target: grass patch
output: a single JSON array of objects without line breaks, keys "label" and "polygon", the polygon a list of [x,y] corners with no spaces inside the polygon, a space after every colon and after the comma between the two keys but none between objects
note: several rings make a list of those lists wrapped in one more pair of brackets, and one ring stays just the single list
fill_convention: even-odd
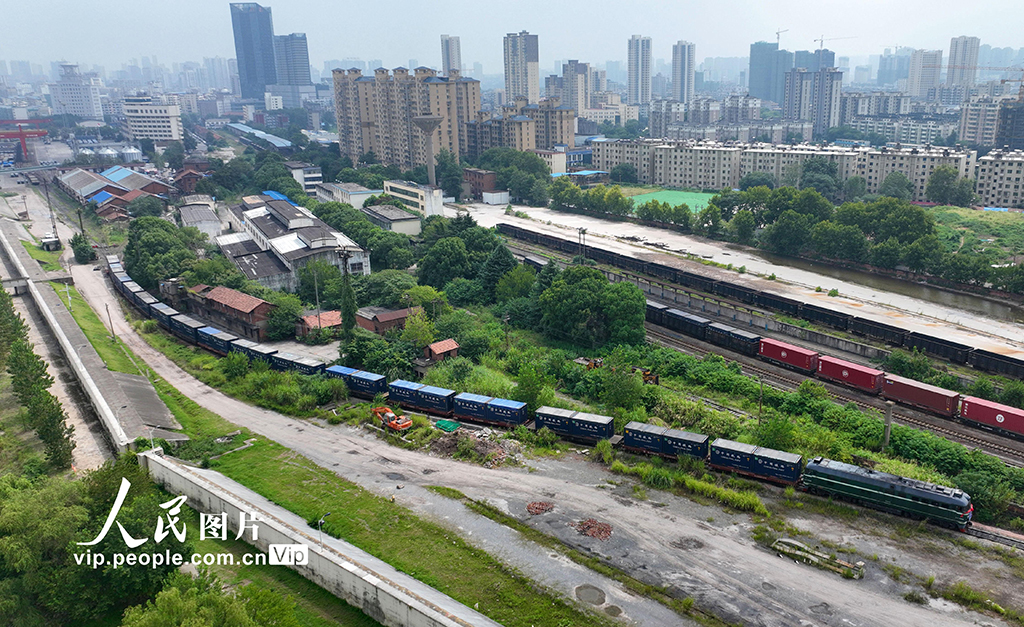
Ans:
[{"label": "grass patch", "polygon": [[0,198],[7,198],[11,197],[18,196],[17,192],[4,191],[0,191]]},{"label": "grass patch", "polygon": [[696,212],[707,206],[708,202],[715,194],[709,194],[698,192],[692,192],[673,190],[662,190],[658,191],[642,190],[634,190],[631,188],[626,188],[630,191],[640,191],[645,192],[631,196],[635,206],[645,203],[651,200],[656,200],[660,202],[666,202],[674,206],[685,203],[689,206],[692,211]]},{"label": "grass patch", "polygon": [[22,410],[11,388],[11,377],[4,372],[0,376],[0,475],[6,474],[21,475],[32,478],[46,473],[48,468],[44,455],[44,446],[33,430],[22,417]]},{"label": "grass patch", "polygon": [[45,251],[34,243],[22,240],[22,244],[33,259],[40,263],[43,270],[48,271],[60,271],[62,268],[59,262],[61,251]]},{"label": "grass patch", "polygon": [[553,593],[537,589],[536,584],[442,527],[421,519],[404,508],[371,493],[275,443],[260,441],[253,447],[216,460],[211,464],[219,471],[308,520],[315,520],[326,511],[334,512],[324,525],[324,532],[348,541],[410,575],[507,626],[555,625],[574,626],[613,624],[574,607]]},{"label": "grass patch", "polygon": [[694,607],[694,600],[690,597],[679,599],[671,596],[667,588],[644,583],[593,556],[585,554],[565,544],[556,538],[543,533],[492,506],[487,503],[471,499],[457,490],[441,486],[428,486],[427,489],[461,502],[469,509],[498,523],[515,530],[528,539],[542,546],[558,551],[573,561],[620,583],[629,590],[663,604],[680,614],[688,616],[709,627],[719,627],[727,625],[716,617]]},{"label": "grass patch", "polygon": [[683,471],[660,467],[644,462],[631,466],[617,460],[609,467],[612,472],[636,477],[649,487],[662,490],[677,489],[685,493],[701,496],[740,511],[745,511],[767,517],[771,515],[756,493],[748,491],[740,491],[715,484],[710,474],[700,480]]},{"label": "grass patch", "polygon": [[141,374],[140,369],[136,365],[137,361],[133,361],[130,350],[123,343],[120,339],[111,339],[109,330],[94,311],[74,287],[51,282],[51,285],[65,306],[69,307],[68,296],[70,292],[70,306],[71,314],[107,367],[111,371],[133,374]]}]

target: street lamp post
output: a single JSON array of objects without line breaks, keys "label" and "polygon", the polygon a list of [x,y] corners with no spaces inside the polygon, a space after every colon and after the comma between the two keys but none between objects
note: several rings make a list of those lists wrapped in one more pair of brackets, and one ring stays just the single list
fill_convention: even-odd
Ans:
[{"label": "street lamp post", "polygon": [[318,522],[319,542],[323,551],[322,530],[322,526],[325,520],[325,518],[331,515],[331,512],[327,512],[325,515],[320,518]]}]

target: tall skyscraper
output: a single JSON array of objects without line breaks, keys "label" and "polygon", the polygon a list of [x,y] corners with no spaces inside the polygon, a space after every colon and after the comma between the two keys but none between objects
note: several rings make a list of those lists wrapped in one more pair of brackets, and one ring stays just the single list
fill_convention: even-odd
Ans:
[{"label": "tall skyscraper", "polygon": [[786,73],[785,93],[783,107],[783,111],[785,119],[809,121],[813,123],[813,135],[819,137],[825,134],[829,128],[840,126],[842,73],[833,68],[822,68],[816,72],[811,72],[803,68],[797,67]]},{"label": "tall skyscraper", "polygon": [[443,75],[448,75],[449,70],[453,69],[461,71],[462,67],[461,56],[460,38],[457,36],[450,36],[442,33],[441,38],[441,46],[442,60],[441,71]]},{"label": "tall skyscraper", "polygon": [[696,63],[695,52],[695,44],[680,40],[673,48],[673,55],[671,79],[672,85],[672,99],[682,102],[688,102],[694,98],[695,68]]},{"label": "tall skyscraper", "polygon": [[529,34],[526,30],[519,33],[508,33],[504,39],[504,69],[506,98],[511,101],[519,97],[526,97],[530,104],[537,104],[539,100],[540,85],[539,68],[539,53],[538,36]]},{"label": "tall skyscraper", "polygon": [[976,37],[960,36],[951,39],[946,84],[950,86],[961,86],[970,87],[974,85],[976,78],[980,45],[980,39]]},{"label": "tall skyscraper", "polygon": [[274,43],[275,47],[276,85],[310,85],[311,81],[308,51],[306,35],[302,33],[293,33],[288,35],[274,36]]},{"label": "tall skyscraper", "polygon": [[751,44],[750,49],[749,94],[754,97],[780,104],[784,103],[786,74],[794,67],[794,54],[787,50],[779,50],[777,43],[762,42]]},{"label": "tall skyscraper", "polygon": [[562,67],[562,85],[561,104],[574,109],[578,115],[585,109],[590,107],[591,95],[592,90],[590,65],[586,63],[581,63],[577,60],[568,60]]},{"label": "tall skyscraper", "polygon": [[276,75],[275,51],[271,8],[254,3],[232,3],[230,7],[239,77],[242,98],[263,100],[267,85],[277,83]]},{"label": "tall skyscraper", "polygon": [[627,66],[628,78],[628,104],[639,105],[643,108],[651,102],[651,38],[633,34],[629,41]]},{"label": "tall skyscraper", "polygon": [[899,80],[908,78],[910,61],[913,50],[909,48],[897,48],[895,53],[890,53],[890,49],[886,49],[884,54],[880,57],[876,82],[880,86],[884,86],[888,85],[895,86]]},{"label": "tall skyscraper", "polygon": [[915,50],[911,56],[909,67],[907,92],[911,97],[922,98],[927,97],[929,89],[939,87],[943,52],[942,50]]}]

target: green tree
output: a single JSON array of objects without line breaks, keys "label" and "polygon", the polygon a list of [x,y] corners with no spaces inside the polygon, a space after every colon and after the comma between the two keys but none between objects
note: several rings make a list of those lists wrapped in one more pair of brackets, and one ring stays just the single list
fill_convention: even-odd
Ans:
[{"label": "green tree", "polygon": [[751,244],[756,226],[756,220],[752,212],[746,209],[737,212],[729,224],[729,228],[739,242],[743,244]]},{"label": "green tree", "polygon": [[932,202],[942,205],[946,205],[950,204],[957,186],[957,182],[959,177],[959,173],[957,169],[949,165],[940,165],[934,169],[928,179],[925,194],[927,199]]},{"label": "green tree", "polygon": [[613,182],[624,183],[630,183],[634,184],[638,182],[638,178],[636,168],[632,164],[624,163],[619,163],[613,167],[610,173],[610,177]]},{"label": "green tree", "polygon": [[185,150],[181,142],[173,141],[168,144],[164,149],[163,156],[169,167],[175,170],[180,170],[183,166],[185,155]]},{"label": "green tree", "polygon": [[910,200],[913,195],[913,186],[911,182],[903,173],[894,171],[887,175],[879,188],[878,192],[880,196],[886,196],[896,198],[902,200]]},{"label": "green tree", "polygon": [[748,173],[741,178],[738,186],[741,191],[746,191],[751,188],[764,186],[770,189],[774,189],[776,185],[775,177],[768,172],[760,171],[754,171]]},{"label": "green tree", "polygon": [[74,253],[76,262],[81,264],[88,263],[96,259],[97,255],[86,238],[82,233],[77,233],[68,241]]},{"label": "green tree", "polygon": [[515,267],[512,271],[508,272],[499,280],[495,290],[495,297],[498,302],[505,302],[517,298],[526,297],[530,294],[536,279],[536,272],[529,266],[523,264]]},{"label": "green tree", "polygon": [[441,288],[454,278],[470,275],[472,271],[469,255],[464,240],[457,237],[448,237],[440,240],[430,248],[419,264],[419,276],[420,282],[437,288]]},{"label": "green tree", "polygon": [[866,258],[868,250],[868,242],[862,231],[857,226],[841,225],[831,221],[822,221],[813,227],[811,231],[811,240],[818,253],[826,257],[837,259],[847,259],[853,261],[861,261]]},{"label": "green tree", "polygon": [[866,195],[866,180],[860,176],[852,176],[846,180],[844,185],[843,196],[847,201],[851,201],[861,198]]},{"label": "green tree", "polygon": [[801,189],[812,189],[816,191],[826,198],[831,199],[835,199],[838,194],[838,188],[834,178],[818,173],[805,173],[801,180]]},{"label": "green tree", "polygon": [[299,286],[297,293],[302,302],[314,304],[319,302],[322,306],[326,301],[325,295],[328,285],[333,282],[341,280],[341,269],[323,260],[314,260],[301,267],[298,272]]},{"label": "green tree", "polygon": [[883,268],[892,269],[899,265],[902,256],[903,246],[897,239],[893,237],[876,244],[870,248],[871,264]]},{"label": "green tree", "polygon": [[290,339],[294,339],[298,320],[303,312],[302,301],[295,295],[280,292],[276,292],[269,298],[276,306],[268,315],[267,338],[272,341]]},{"label": "green tree", "polygon": [[808,225],[810,218],[790,209],[785,211],[775,223],[766,228],[761,240],[769,250],[786,255],[796,255],[808,241],[810,229]]},{"label": "green tree", "polygon": [[164,203],[159,199],[154,196],[146,195],[135,199],[128,203],[127,208],[129,214],[136,217],[147,216],[153,216],[158,217],[162,215],[164,210]]},{"label": "green tree", "polygon": [[351,283],[351,276],[346,272],[342,275],[339,299],[339,307],[342,320],[342,333],[343,337],[346,342],[351,341],[357,323],[356,318],[358,307],[354,290]]},{"label": "green tree", "polygon": [[196,251],[204,248],[206,236],[193,227],[179,229],[166,220],[148,216],[133,220],[129,225],[127,243],[124,253],[124,262],[127,273],[140,285],[146,289],[156,288],[161,280],[179,276],[185,269],[190,268],[197,258]]},{"label": "green tree", "polygon": [[457,307],[480,304],[487,302],[487,295],[481,284],[480,279],[467,279],[462,277],[458,277],[446,284],[444,288],[444,293],[451,304]]},{"label": "green tree", "polygon": [[375,229],[365,243],[371,254],[371,266],[375,269],[406,269],[414,263],[414,253],[408,236],[398,232]]},{"label": "green tree", "polygon": [[436,340],[436,331],[433,324],[425,313],[420,312],[412,315],[407,318],[403,331],[401,336],[402,340],[414,345],[417,349],[421,350]]},{"label": "green tree", "polygon": [[403,294],[409,289],[416,285],[415,278],[406,271],[394,269],[388,269],[373,272],[369,275],[360,275],[352,278],[352,286],[355,291],[357,302],[362,306],[380,306],[390,308],[395,308],[403,306]]},{"label": "green tree", "polygon": [[896,203],[889,203],[889,208],[880,217],[875,235],[875,241],[883,241],[893,237],[902,244],[907,244],[926,236],[934,234],[935,227],[934,218],[931,213],[922,208],[905,201]]},{"label": "green tree", "polygon": [[978,196],[975,192],[976,182],[972,179],[965,177],[959,180],[949,199],[949,204],[960,207],[970,207],[978,201]]},{"label": "green tree", "polygon": [[519,264],[505,245],[500,244],[494,248],[480,272],[479,277],[482,288],[489,299],[493,300],[497,285],[501,278],[516,268]]},{"label": "green tree", "polygon": [[572,182],[568,176],[562,176],[554,179],[550,187],[551,205],[553,209],[564,211],[582,206],[582,191],[576,184]]},{"label": "green tree", "polygon": [[438,183],[447,197],[454,197],[457,202],[462,192],[463,170],[455,156],[451,152],[446,149],[442,149],[436,156],[436,161],[435,172]]},{"label": "green tree", "polygon": [[903,254],[903,261],[914,273],[919,273],[931,268],[936,265],[941,258],[942,253],[942,249],[937,238],[933,235],[927,235],[916,240],[904,249]]},{"label": "green tree", "polygon": [[712,237],[718,233],[721,227],[722,216],[721,211],[716,205],[709,203],[698,214],[692,225],[693,231]]},{"label": "green tree", "polygon": [[644,343],[646,336],[644,325],[646,310],[646,301],[643,293],[637,286],[627,282],[616,282],[607,285],[601,297],[601,308],[606,321],[609,336],[608,340],[611,344],[640,345]]},{"label": "green tree", "polygon": [[528,412],[532,415],[540,405],[540,399],[544,390],[546,383],[544,376],[532,363],[527,363],[520,367],[517,379],[517,384],[512,393],[513,400],[526,403]]},{"label": "green tree", "polygon": [[428,285],[417,285],[407,290],[403,295],[403,302],[411,307],[422,307],[430,319],[433,320],[449,312],[451,308],[445,294]]}]

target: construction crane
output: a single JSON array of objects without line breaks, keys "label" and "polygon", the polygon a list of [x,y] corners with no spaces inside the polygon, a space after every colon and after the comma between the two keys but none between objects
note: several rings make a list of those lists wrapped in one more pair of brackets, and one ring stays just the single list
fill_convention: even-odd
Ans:
[{"label": "construction crane", "polygon": [[855,36],[839,37],[835,37],[825,38],[822,34],[822,37],[812,40],[818,42],[819,42],[819,52],[823,49],[823,45],[825,41],[832,41],[849,39],[858,38]]},{"label": "construction crane", "polygon": [[780,45],[780,37],[782,33],[788,32],[789,29],[781,29],[776,31],[777,39],[777,46]]},{"label": "construction crane", "polygon": [[[21,121],[21,123],[17,123],[17,130],[0,130],[0,139],[19,139],[22,150],[22,159],[28,160],[28,151],[26,139],[31,138],[36,138],[46,136],[48,132],[42,129],[25,129],[25,121]],[[0,123],[10,123],[11,121],[4,120]]]}]

